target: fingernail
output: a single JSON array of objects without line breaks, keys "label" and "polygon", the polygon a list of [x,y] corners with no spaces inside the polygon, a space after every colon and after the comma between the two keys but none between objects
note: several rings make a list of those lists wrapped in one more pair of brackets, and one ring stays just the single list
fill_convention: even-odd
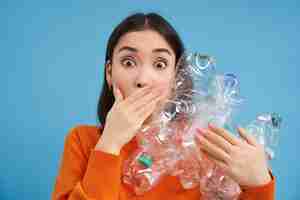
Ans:
[{"label": "fingernail", "polygon": [[238,131],[243,131],[243,128],[239,126],[237,128]]},{"label": "fingernail", "polygon": [[215,128],[215,127],[210,121],[208,124],[209,129],[210,128]]},{"label": "fingernail", "polygon": [[148,93],[152,92],[152,90],[149,86],[148,88],[143,88],[142,91]]},{"label": "fingernail", "polygon": [[202,140],[203,136],[201,135],[197,135],[197,136],[200,142]]},{"label": "fingernail", "polygon": [[206,134],[206,130],[202,128],[197,128],[198,131],[202,134]]},{"label": "fingernail", "polygon": [[144,90],[148,90],[152,87],[148,86],[144,86],[146,87],[139,88],[137,89]]},{"label": "fingernail", "polygon": [[202,134],[198,134],[196,135],[199,141],[199,142],[203,142],[202,141],[204,137]]}]

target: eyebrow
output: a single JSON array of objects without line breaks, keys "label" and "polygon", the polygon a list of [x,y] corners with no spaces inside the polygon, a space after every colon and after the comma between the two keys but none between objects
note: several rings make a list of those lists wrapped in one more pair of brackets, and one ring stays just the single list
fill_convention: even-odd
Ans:
[{"label": "eyebrow", "polygon": [[159,49],[154,49],[153,52],[158,53],[164,53],[162,52],[169,54],[171,57],[171,53],[168,49],[164,48],[157,48]]},{"label": "eyebrow", "polygon": [[[168,49],[164,48],[159,48],[152,50],[152,52],[157,53],[166,53],[170,55],[171,57],[171,53]],[[121,48],[118,50],[118,53],[122,51],[126,51],[125,50],[133,52],[137,52],[139,51],[135,48],[127,46],[125,46]]]},{"label": "eyebrow", "polygon": [[122,51],[128,50],[127,51],[137,52],[138,50],[135,48],[127,46],[125,46],[121,48],[118,50],[118,53]]}]

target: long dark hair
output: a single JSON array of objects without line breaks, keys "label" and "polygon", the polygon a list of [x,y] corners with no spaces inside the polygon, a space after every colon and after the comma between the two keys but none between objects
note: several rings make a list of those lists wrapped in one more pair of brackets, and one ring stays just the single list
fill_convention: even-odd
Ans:
[{"label": "long dark hair", "polygon": [[153,13],[143,14],[145,13],[137,13],[127,17],[114,29],[109,38],[107,45],[105,61],[104,76],[104,80],[100,97],[98,101],[97,114],[98,119],[101,125],[104,126],[106,119],[107,114],[113,105],[114,101],[115,101],[112,90],[110,89],[106,80],[106,75],[105,71],[107,66],[106,63],[112,60],[113,52],[120,38],[127,33],[132,32],[147,30],[153,30],[160,34],[168,43],[172,49],[175,53],[175,59],[176,63],[184,51],[184,46],[178,34],[172,26],[161,16],[159,14]]}]

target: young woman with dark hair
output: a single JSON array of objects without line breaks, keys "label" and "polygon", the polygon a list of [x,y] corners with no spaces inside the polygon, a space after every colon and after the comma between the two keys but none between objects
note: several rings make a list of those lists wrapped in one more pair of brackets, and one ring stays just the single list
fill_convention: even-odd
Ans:
[{"label": "young woman with dark hair", "polygon": [[[81,199],[90,200],[119,200],[138,199],[143,200],[164,199],[201,200],[201,195],[198,188],[186,190],[182,188],[176,177],[170,176],[165,177],[151,190],[140,196],[136,196],[129,187],[122,183],[122,163],[136,149],[137,145],[135,138],[135,134],[142,125],[148,123],[156,117],[153,113],[171,93],[170,89],[176,75],[176,63],[184,51],[183,43],[174,28],[160,15],[153,13],[146,14],[138,13],[125,18],[114,30],[108,41],[105,60],[104,75],[105,79],[99,100],[97,112],[100,126],[90,126],[84,125],[73,128],[65,139],[65,144],[59,171],[52,196],[52,200],[77,200]],[[237,130],[245,140],[238,139],[222,128],[210,126],[207,130],[201,130],[204,136],[199,141],[204,152],[219,165],[223,167],[232,178],[239,183],[242,189],[241,199],[260,199],[269,200],[274,199],[274,189],[275,181],[268,169],[263,148],[252,137],[245,134],[245,130],[241,128]]]}]

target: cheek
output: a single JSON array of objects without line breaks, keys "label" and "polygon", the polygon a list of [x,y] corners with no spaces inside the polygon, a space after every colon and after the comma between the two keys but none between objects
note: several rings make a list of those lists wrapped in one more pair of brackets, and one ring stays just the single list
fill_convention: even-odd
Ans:
[{"label": "cheek", "polygon": [[116,70],[112,77],[113,84],[114,82],[119,88],[121,92],[125,98],[129,95],[130,91],[130,87],[132,78],[127,75],[126,73],[122,73],[117,71]]},{"label": "cheek", "polygon": [[171,95],[171,93],[173,85],[173,80],[166,80],[159,82],[159,83],[157,87],[161,89],[162,90],[163,98],[164,99],[166,99],[170,97]]},{"label": "cheek", "polygon": [[130,86],[129,82],[124,79],[118,79],[120,80],[116,80],[116,84],[117,84],[124,98],[128,97],[130,94]]}]

